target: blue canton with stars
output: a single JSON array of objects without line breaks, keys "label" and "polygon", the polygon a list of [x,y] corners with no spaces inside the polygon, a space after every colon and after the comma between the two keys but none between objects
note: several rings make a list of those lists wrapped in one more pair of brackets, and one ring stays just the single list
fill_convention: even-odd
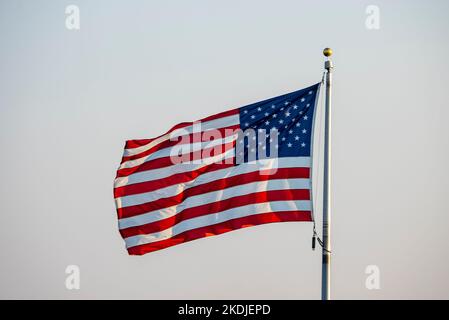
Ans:
[{"label": "blue canton with stars", "polygon": [[[266,147],[262,148],[270,149],[270,133],[271,130],[277,130],[278,140],[276,145],[272,146],[277,149],[278,157],[289,157],[302,156],[306,157],[311,155],[311,145],[314,111],[320,83],[307,88],[276,97],[239,108],[240,126],[245,134],[238,138],[237,144],[243,144],[242,148],[236,148],[241,151],[236,156],[244,157],[244,162],[248,161],[248,153],[256,153],[256,159],[260,159],[258,145],[262,146],[263,142],[260,138],[264,136]],[[255,133],[252,137],[253,142],[249,142],[247,129],[253,129]],[[265,135],[260,134],[264,131]],[[269,152],[265,153],[269,156]]]}]

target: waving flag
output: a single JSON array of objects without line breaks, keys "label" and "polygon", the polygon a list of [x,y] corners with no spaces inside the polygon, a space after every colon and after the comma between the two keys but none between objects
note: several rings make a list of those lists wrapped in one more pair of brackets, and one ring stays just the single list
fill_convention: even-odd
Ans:
[{"label": "waving flag", "polygon": [[153,139],[131,140],[126,142],[124,153],[114,184],[114,194],[118,217],[119,230],[125,241],[129,254],[140,255],[189,241],[246,227],[275,222],[300,221],[312,221],[311,182],[311,166],[313,121],[320,83],[307,88],[211,116],[195,122],[176,125],[165,134]]}]

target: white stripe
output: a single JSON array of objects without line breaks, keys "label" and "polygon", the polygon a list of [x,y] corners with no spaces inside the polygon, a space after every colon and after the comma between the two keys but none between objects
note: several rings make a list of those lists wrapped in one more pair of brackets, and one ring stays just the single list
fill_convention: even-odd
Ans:
[{"label": "white stripe", "polygon": [[311,206],[310,201],[278,201],[248,205],[235,208],[216,213],[185,220],[175,225],[171,228],[162,231],[144,235],[138,235],[125,238],[126,246],[128,248],[170,238],[187,231],[224,222],[230,220],[268,212],[289,211],[310,211]]},{"label": "white stripe", "polygon": [[119,177],[115,179],[114,187],[121,187],[121,186],[150,181],[156,180],[168,177],[175,174],[180,173],[195,171],[201,168],[214,163],[226,163],[226,160],[234,157],[235,151],[234,149],[230,149],[223,153],[215,156],[202,159],[200,159],[200,163],[181,163],[161,168],[134,173],[128,176],[124,177]]},{"label": "white stripe", "polygon": [[200,124],[200,128],[199,132],[204,131],[211,129],[217,129],[224,128],[230,126],[239,124],[239,114],[235,114],[237,115],[233,115],[212,120],[204,122],[198,122],[192,125],[177,129],[151,141],[151,142],[145,145],[139,147],[126,149],[124,151],[124,156],[130,156],[138,154],[152,148],[162,142],[177,137],[188,134],[193,133],[194,128]]},{"label": "white stripe", "polygon": [[[298,178],[294,179],[279,179],[253,182],[211,192],[201,194],[189,197],[179,204],[174,206],[156,210],[128,218],[119,219],[119,229],[123,229],[154,222],[168,218],[178,214],[187,209],[193,208],[198,206],[212,203],[236,197],[265,191],[300,189],[310,189],[310,179],[306,178]],[[123,207],[130,205],[135,205],[149,201],[145,198],[134,198],[132,204],[128,203],[122,202]]]},{"label": "white stripe", "polygon": [[197,142],[188,144],[180,144],[173,146],[161,149],[141,158],[133,160],[129,160],[124,162],[120,165],[119,169],[130,168],[137,166],[149,161],[160,158],[172,156],[172,151],[174,147],[180,150],[185,151],[181,154],[188,154],[192,152],[214,147],[222,144],[226,144],[237,140],[238,135],[232,135],[227,137],[210,141]]},{"label": "white stripe", "polygon": [[[199,176],[195,179],[184,183],[177,184],[149,192],[138,194],[147,199],[147,202],[155,201],[162,198],[175,196],[190,188],[217,180],[232,177],[237,175],[249,173],[257,171],[263,172],[265,170],[280,168],[285,168],[310,167],[310,157],[285,157],[281,158],[260,160],[239,165],[203,174]],[[115,198],[117,208],[122,208],[122,201],[127,202],[126,198],[130,197],[131,199],[138,195],[126,196]],[[117,178],[114,186],[117,187]]]}]

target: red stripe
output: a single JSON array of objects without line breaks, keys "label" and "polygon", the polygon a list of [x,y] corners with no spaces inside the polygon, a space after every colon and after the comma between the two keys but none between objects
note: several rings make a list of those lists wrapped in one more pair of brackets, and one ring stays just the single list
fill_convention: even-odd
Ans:
[{"label": "red stripe", "polygon": [[[170,155],[166,157],[159,158],[149,161],[145,162],[135,167],[119,169],[116,177],[124,177],[134,173],[139,172],[150,170],[157,169],[170,166],[175,165],[174,161],[178,161],[177,159],[173,159]],[[198,151],[183,154],[180,158],[184,161],[189,161],[205,159],[209,157],[217,156],[221,154],[234,148],[235,146],[235,140],[227,143],[207,148],[201,149]]]},{"label": "red stripe", "polygon": [[216,180],[203,184],[192,187],[177,195],[138,205],[117,209],[118,218],[125,218],[164,208],[179,204],[189,197],[200,194],[225,189],[231,187],[253,182],[278,179],[299,178],[310,178],[310,168],[279,168],[274,174],[268,175],[264,175],[257,171],[252,172]]},{"label": "red stripe", "polygon": [[[159,150],[177,145],[189,144],[196,142],[208,142],[209,140],[202,141],[202,132],[199,133],[193,133],[186,135],[182,135],[173,140],[170,139],[163,141],[147,150],[141,152],[137,154],[122,157],[121,164],[127,161],[139,159],[149,155]],[[219,133],[222,138],[233,135],[241,126],[237,125],[227,127],[223,128],[215,129],[217,133]]]},{"label": "red stripe", "polygon": [[310,200],[310,189],[285,189],[283,190],[275,190],[258,192],[239,196],[186,209],[182,211],[174,216],[168,218],[143,225],[128,228],[120,230],[122,237],[125,238],[141,234],[149,234],[170,228],[184,220],[190,219],[201,216],[224,211],[230,209],[247,205],[261,203],[276,201],[281,201]]},{"label": "red stripe", "polygon": [[136,246],[128,249],[128,253],[131,255],[142,255],[146,253],[163,249],[168,247],[187,242],[201,238],[222,234],[231,231],[239,229],[263,224],[279,222],[300,221],[312,221],[311,212],[309,211],[282,211],[284,212],[266,213],[260,214],[234,219],[224,222],[187,231],[177,235],[171,238],[147,244]]},{"label": "red stripe", "polygon": [[131,149],[140,147],[145,145],[153,141],[154,140],[159,138],[175,130],[189,126],[193,123],[189,122],[184,122],[175,125],[165,133],[161,135],[154,138],[146,139],[139,139],[127,140],[125,143],[125,149]]},{"label": "red stripe", "polygon": [[204,122],[218,119],[234,115],[239,114],[239,108],[235,108],[235,109],[228,110],[220,113],[203,118],[198,121]]}]

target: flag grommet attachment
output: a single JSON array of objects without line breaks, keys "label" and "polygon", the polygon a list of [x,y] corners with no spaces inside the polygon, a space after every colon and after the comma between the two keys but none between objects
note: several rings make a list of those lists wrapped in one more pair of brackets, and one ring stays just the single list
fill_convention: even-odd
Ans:
[{"label": "flag grommet attachment", "polygon": [[323,51],[323,55],[327,57],[330,57],[333,53],[332,49],[330,48],[325,48]]}]

